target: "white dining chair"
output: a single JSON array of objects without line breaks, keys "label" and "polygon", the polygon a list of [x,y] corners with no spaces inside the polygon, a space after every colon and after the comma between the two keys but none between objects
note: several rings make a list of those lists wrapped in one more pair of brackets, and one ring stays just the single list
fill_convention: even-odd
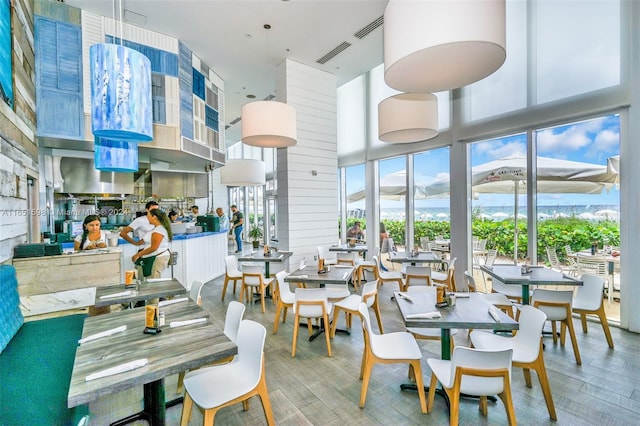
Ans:
[{"label": "white dining chair", "polygon": [[[382,364],[405,363],[409,364],[409,376],[415,378],[417,389],[423,389],[423,381],[421,364],[422,354],[414,337],[409,332],[396,332],[381,334],[375,334],[371,326],[371,321],[368,307],[363,301],[358,308],[362,321],[364,340],[364,348],[360,374],[362,385],[359,407],[364,409],[366,400],[367,392],[372,370],[375,364]],[[424,392],[418,392],[422,414],[427,412],[427,406]]]},{"label": "white dining chair", "polygon": [[242,402],[246,412],[251,397],[259,395],[262,405],[266,420],[268,425],[275,425],[274,418],[269,396],[265,374],[264,347],[266,336],[266,330],[264,326],[251,320],[245,320],[240,323],[237,336],[238,355],[229,363],[210,367],[194,371],[187,374],[184,380],[185,391],[181,421],[181,426],[188,426],[192,409],[194,403],[204,410],[204,425],[213,425],[215,416],[220,409]]},{"label": "white dining chair", "polygon": [[577,287],[576,292],[573,299],[572,308],[573,313],[580,314],[583,332],[587,334],[587,324],[586,315],[594,315],[598,317],[601,324],[609,347],[613,349],[614,345],[604,307],[603,298],[603,294],[605,282],[601,277],[589,274],[583,274],[581,278],[583,285]]},{"label": "white dining chair", "polygon": [[542,336],[542,331],[547,318],[543,311],[528,305],[520,306],[519,319],[519,329],[513,337],[509,337],[485,332],[475,332],[469,335],[474,347],[480,349],[491,349],[500,348],[513,349],[512,366],[523,368],[525,383],[528,388],[532,388],[530,370],[536,371],[551,420],[557,420],[557,417],[552,397],[543,355]]},{"label": "white dining chair", "polygon": [[565,344],[566,331],[568,328],[572,344],[576,363],[581,366],[581,358],[573,325],[572,310],[573,294],[573,290],[551,290],[538,288],[533,292],[531,300],[531,305],[539,309],[545,313],[548,321],[551,321],[552,329],[552,333],[554,344],[558,342],[558,336],[556,324],[558,321],[561,325],[560,340],[561,347]]},{"label": "white dining chair", "polygon": [[287,271],[280,271],[275,275],[276,289],[274,292],[274,297],[276,297],[276,310],[273,330],[273,334],[277,334],[281,313],[283,323],[286,321],[287,311],[290,307],[292,310],[295,302],[295,294],[290,289],[289,283],[284,280],[287,275]]},{"label": "white dining chair", "polygon": [[509,425],[517,425],[511,392],[511,362],[513,349],[499,350],[482,350],[458,346],[455,349],[451,360],[429,358],[427,362],[432,372],[428,396],[428,408],[430,412],[434,404],[435,393],[438,382],[440,382],[450,401],[450,426],[458,426],[461,394],[476,396],[480,397],[480,409],[483,415],[487,417],[487,396],[497,394],[501,399],[504,405]]},{"label": "white dining chair", "polygon": [[328,356],[332,356],[330,340],[330,326],[329,317],[332,313],[333,305],[327,298],[327,291],[323,288],[295,288],[295,295],[294,309],[295,315],[292,348],[292,357],[295,357],[300,319],[307,319],[307,326],[310,337],[313,333],[311,319],[320,319],[321,323],[320,326],[325,328],[324,332]]},{"label": "white dining chair", "polygon": [[229,255],[224,258],[225,264],[225,275],[222,292],[222,302],[224,300],[229,282],[233,282],[233,292],[235,296],[237,283],[242,281],[242,273],[239,269],[237,257],[232,255]]}]

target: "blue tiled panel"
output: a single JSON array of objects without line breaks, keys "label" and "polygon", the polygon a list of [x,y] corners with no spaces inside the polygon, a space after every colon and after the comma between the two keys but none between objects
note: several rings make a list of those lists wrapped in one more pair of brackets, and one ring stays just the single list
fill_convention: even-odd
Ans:
[{"label": "blue tiled panel", "polygon": [[3,324],[0,328],[0,353],[16,333],[23,323],[24,319],[20,309],[20,301],[17,286],[18,285],[16,276],[15,269],[12,265],[0,265],[0,324]]},{"label": "blue tiled panel", "polygon": [[193,139],[193,90],[192,53],[188,47],[180,41],[179,46],[179,72],[180,104],[180,115],[181,135],[189,139]]},{"label": "blue tiled panel", "polygon": [[[163,50],[126,40],[125,39],[123,45],[139,52],[148,57],[151,63],[151,68],[152,72],[176,77],[178,76],[178,55]],[[104,40],[108,43],[120,44],[120,38],[107,35]]]},{"label": "blue tiled panel", "polygon": [[9,0],[0,0],[0,95],[9,105],[13,104],[12,62],[12,55],[11,51],[12,39],[11,31],[10,6]]},{"label": "blue tiled panel", "polygon": [[205,125],[210,128],[216,131],[219,131],[219,112],[207,105],[205,107]]},{"label": "blue tiled panel", "polygon": [[155,123],[166,124],[166,101],[165,80],[165,76],[157,73],[152,73],[152,92],[153,114],[153,122]]},{"label": "blue tiled panel", "polygon": [[204,75],[195,69],[193,69],[193,94],[195,95],[204,101],[205,99],[205,79]]},{"label": "blue tiled panel", "polygon": [[36,57],[36,80],[37,132],[38,136],[62,137],[72,139],[84,140],[84,117],[82,97],[82,69],[81,30],[79,26],[53,20],[39,16],[34,16],[34,33]]}]

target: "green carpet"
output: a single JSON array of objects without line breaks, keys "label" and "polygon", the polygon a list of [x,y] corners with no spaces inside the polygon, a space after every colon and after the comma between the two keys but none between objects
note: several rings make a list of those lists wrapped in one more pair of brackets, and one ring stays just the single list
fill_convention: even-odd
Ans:
[{"label": "green carpet", "polygon": [[81,335],[85,315],[72,315],[25,323],[0,356],[0,425],[5,426],[40,425],[75,425],[84,415],[88,414],[88,405],[67,409],[67,397],[77,342]]}]

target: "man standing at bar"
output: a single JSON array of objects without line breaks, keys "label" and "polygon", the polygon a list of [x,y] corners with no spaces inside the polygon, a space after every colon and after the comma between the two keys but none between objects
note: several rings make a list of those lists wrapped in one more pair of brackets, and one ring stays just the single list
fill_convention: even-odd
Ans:
[{"label": "man standing at bar", "polygon": [[219,217],[219,227],[221,231],[229,229],[229,219],[227,215],[226,215],[221,207],[216,208],[216,212]]},{"label": "man standing at bar", "polygon": [[[144,236],[149,232],[154,229],[155,226],[150,223],[148,217],[149,212],[160,207],[156,201],[148,201],[145,206],[145,216],[140,216],[135,219],[127,226],[122,229],[119,236],[133,245],[138,246],[144,245]],[[133,239],[129,234],[132,234],[137,231],[138,240]]]},{"label": "man standing at bar", "polygon": [[239,211],[236,205],[232,205],[231,210],[233,214],[232,219],[233,224],[232,229],[234,233],[237,246],[236,253],[242,253],[242,241],[241,236],[243,228],[243,213]]}]

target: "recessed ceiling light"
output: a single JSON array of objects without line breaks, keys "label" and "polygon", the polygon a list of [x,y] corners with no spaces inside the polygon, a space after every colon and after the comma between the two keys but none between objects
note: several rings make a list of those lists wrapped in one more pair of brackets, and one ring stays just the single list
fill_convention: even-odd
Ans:
[{"label": "recessed ceiling light", "polygon": [[252,35],[248,33],[246,33],[245,36],[246,39],[251,39],[252,37]]},{"label": "recessed ceiling light", "polygon": [[250,99],[252,99],[256,98],[256,96],[252,94],[247,94],[246,97]]}]

